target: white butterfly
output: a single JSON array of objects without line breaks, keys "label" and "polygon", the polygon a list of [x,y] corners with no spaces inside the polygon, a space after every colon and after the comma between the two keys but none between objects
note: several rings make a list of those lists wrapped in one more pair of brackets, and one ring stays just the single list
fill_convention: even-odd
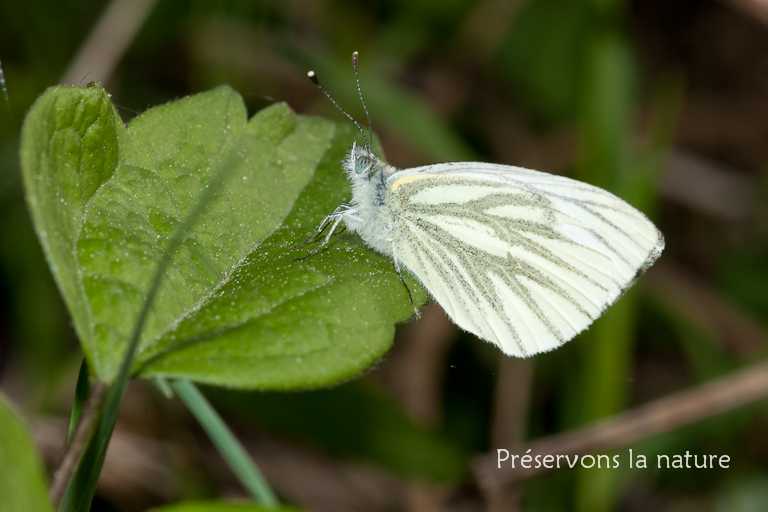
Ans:
[{"label": "white butterfly", "polygon": [[401,266],[416,277],[459,327],[497,345],[505,354],[524,357],[557,348],[585,329],[611,305],[656,261],[665,246],[662,234],[645,215],[620,198],[600,188],[570,179],[519,167],[473,162],[453,162],[400,170],[375,157],[368,142],[363,146],[354,145],[342,165],[352,185],[352,201],[341,205],[321,223],[316,234],[331,225],[323,246],[341,221],[374,250],[392,258],[399,275]]}]

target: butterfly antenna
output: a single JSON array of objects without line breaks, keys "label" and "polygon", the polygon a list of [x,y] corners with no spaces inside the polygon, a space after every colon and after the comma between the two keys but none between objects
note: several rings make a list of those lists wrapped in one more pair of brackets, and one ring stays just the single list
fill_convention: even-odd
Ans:
[{"label": "butterfly antenna", "polygon": [[335,101],[324,87],[320,83],[315,72],[313,71],[309,71],[308,74],[309,79],[314,83],[316,87],[322,91],[325,95],[339,111],[343,113],[346,117],[352,121],[358,129],[362,135],[366,143],[366,146],[370,148],[371,146],[369,140],[359,123],[349,114]]},{"label": "butterfly antenna", "polygon": [[[372,126],[370,116],[362,94],[359,75],[358,70],[358,52],[354,51],[352,55],[352,61],[356,79],[357,87],[360,99],[367,118],[370,140],[372,143]],[[368,151],[372,151],[371,145],[369,144]]]}]

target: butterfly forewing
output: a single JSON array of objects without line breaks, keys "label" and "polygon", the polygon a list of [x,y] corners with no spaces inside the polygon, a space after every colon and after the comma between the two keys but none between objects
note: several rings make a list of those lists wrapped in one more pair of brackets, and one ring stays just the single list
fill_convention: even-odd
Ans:
[{"label": "butterfly forewing", "polygon": [[459,162],[398,171],[389,178],[386,202],[393,215],[392,242],[399,262],[416,276],[460,327],[498,345],[508,355],[526,356],[556,348],[586,328],[632,284],[659,256],[665,242],[659,231],[641,212],[609,192],[574,180],[520,168],[481,163]]}]

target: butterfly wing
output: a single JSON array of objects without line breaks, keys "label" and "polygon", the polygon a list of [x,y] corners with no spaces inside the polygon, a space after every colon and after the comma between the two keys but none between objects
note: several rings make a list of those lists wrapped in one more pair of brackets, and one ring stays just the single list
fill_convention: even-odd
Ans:
[{"label": "butterfly wing", "polygon": [[415,275],[459,327],[499,346],[505,354],[525,357],[558,347],[592,324],[659,256],[664,247],[664,237],[647,217],[623,200],[602,189],[567,178],[516,167],[467,162],[456,162],[400,171],[389,177],[386,201],[394,214],[393,244],[398,262]]}]

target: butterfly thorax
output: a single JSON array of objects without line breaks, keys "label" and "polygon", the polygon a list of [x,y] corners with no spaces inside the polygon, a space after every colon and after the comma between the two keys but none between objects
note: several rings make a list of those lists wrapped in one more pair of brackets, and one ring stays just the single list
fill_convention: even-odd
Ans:
[{"label": "butterfly thorax", "polygon": [[352,185],[352,195],[351,207],[344,215],[344,222],[349,230],[359,234],[364,241],[373,249],[388,256],[392,256],[392,234],[394,219],[393,213],[385,201],[388,177],[397,172],[396,168],[377,158],[367,146],[361,146],[353,145],[343,164],[345,172]]}]

